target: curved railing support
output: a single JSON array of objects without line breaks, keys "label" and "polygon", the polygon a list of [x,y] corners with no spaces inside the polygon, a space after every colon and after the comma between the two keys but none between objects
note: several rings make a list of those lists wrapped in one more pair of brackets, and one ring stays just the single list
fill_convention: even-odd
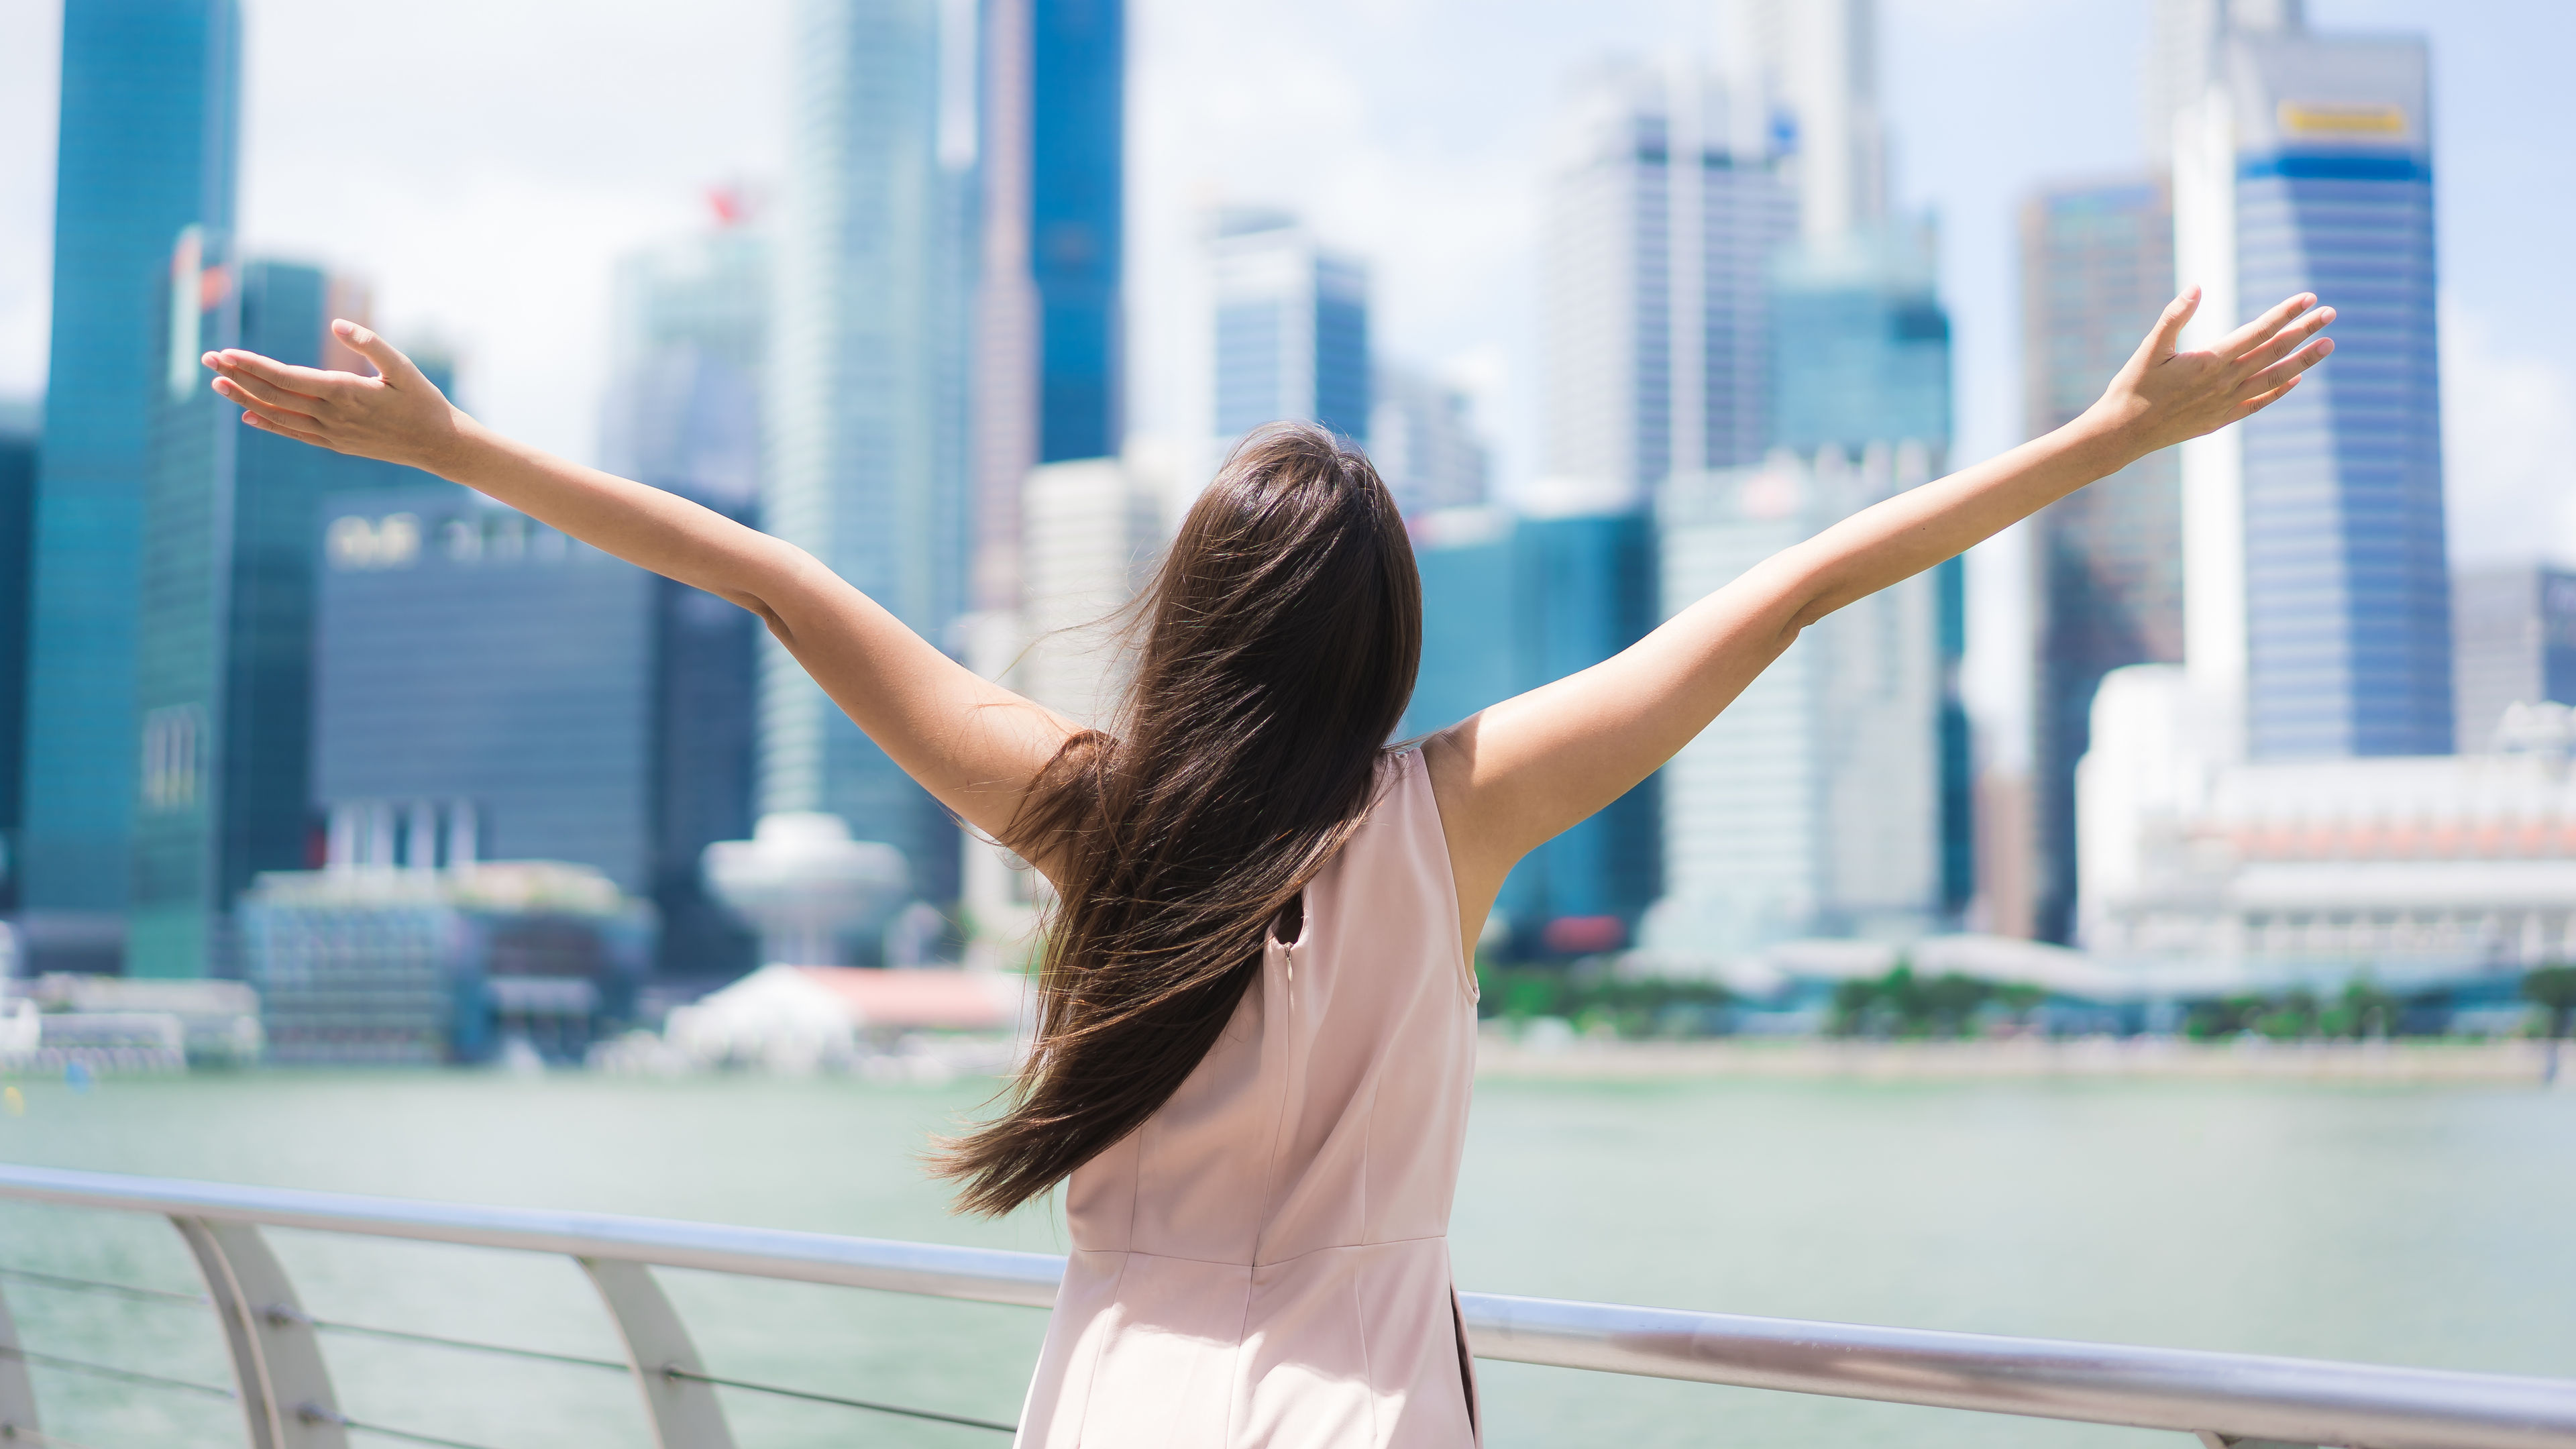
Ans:
[{"label": "curved railing support", "polygon": [[252,1449],[346,1449],[347,1440],[314,1329],[297,1301],[288,1277],[253,1225],[172,1214],[170,1219],[196,1260],[221,1325]]},{"label": "curved railing support", "polygon": [[653,1429],[657,1449],[733,1449],[733,1441],[712,1385],[702,1381],[706,1372],[680,1319],[645,1265],[634,1261],[583,1257],[577,1260],[590,1277],[615,1320]]},{"label": "curved railing support", "polygon": [[0,1294],[0,1443],[25,1439],[44,1444],[32,1383],[20,1354],[24,1347],[16,1332],[4,1294]]}]

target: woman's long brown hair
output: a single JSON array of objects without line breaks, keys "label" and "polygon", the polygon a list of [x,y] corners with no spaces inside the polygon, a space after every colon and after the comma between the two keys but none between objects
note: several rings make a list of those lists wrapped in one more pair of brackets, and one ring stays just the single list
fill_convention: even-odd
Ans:
[{"label": "woman's long brown hair", "polygon": [[1036,1039],[1001,1116],[938,1148],[933,1170],[956,1181],[962,1209],[999,1215],[1043,1193],[1136,1128],[1169,1099],[1214,1044],[1261,965],[1264,935],[1353,831],[1372,803],[1380,754],[1399,723],[1416,678],[1421,634],[1419,579],[1403,520],[1368,459],[1318,427],[1276,423],[1245,439],[1189,512],[1140,603],[1141,645],[1114,734],[1090,730],[1070,740],[1035,781],[1007,842],[1055,867],[1058,899],[1046,923]]}]

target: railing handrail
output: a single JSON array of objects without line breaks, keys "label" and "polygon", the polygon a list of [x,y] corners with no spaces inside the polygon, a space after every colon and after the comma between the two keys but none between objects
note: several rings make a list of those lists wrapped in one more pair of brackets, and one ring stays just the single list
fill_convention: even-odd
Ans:
[{"label": "railing handrail", "polygon": [[[1462,1292],[1461,1306],[1474,1353],[1493,1359],[1978,1411],[2368,1449],[2576,1449],[2576,1381],[2339,1363],[2315,1360],[1819,1322]],[[1065,1260],[1049,1255],[574,1211],[511,1208],[0,1165],[0,1199],[517,1250],[1036,1307],[1052,1305]]]}]

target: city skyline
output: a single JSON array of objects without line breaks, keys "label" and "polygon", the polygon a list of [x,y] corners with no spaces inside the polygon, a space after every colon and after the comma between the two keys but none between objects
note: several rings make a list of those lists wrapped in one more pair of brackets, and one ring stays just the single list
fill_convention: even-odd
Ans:
[{"label": "city skyline", "polygon": [[[463,356],[464,399],[491,422],[580,458],[595,452],[614,257],[699,222],[708,185],[744,181],[755,206],[782,168],[786,5],[758,0],[721,17],[621,7],[612,26],[587,6],[388,18],[276,0],[249,8],[244,218],[246,243],[265,254],[322,258],[376,280],[382,321],[405,341],[441,340]],[[1426,4],[1369,16],[1256,2],[1204,7],[1138,0],[1132,18],[1130,268],[1150,277],[1187,261],[1183,202],[1213,186],[1232,199],[1287,202],[1372,260],[1384,350],[1474,383],[1500,489],[1520,487],[1539,467],[1541,372],[1535,304],[1490,297],[1535,298],[1538,265],[1535,151],[1569,62],[1597,53],[1650,54],[1692,8],[1634,0],[1569,13],[1514,4],[1446,44],[1457,65],[1413,74],[1425,37],[1459,30],[1458,5]],[[2463,558],[2529,544],[2533,514],[2555,512],[2559,552],[2576,554],[2576,513],[2545,489],[2552,462],[2576,444],[2576,288],[2525,289],[2576,209],[2576,159],[2551,152],[2525,120],[2552,34],[2576,41],[2576,17],[2532,3],[2456,13],[2422,0],[2314,0],[2308,18],[2319,28],[2421,28],[2433,41],[2444,249],[2452,534]],[[1943,226],[1942,289],[1957,335],[1959,463],[2020,439],[2015,208],[2036,183],[2135,168],[2145,157],[2134,96],[2147,37],[2146,6],[1886,0],[1885,91],[1899,207],[1935,209]],[[0,19],[0,308],[0,396],[42,385],[57,49],[54,7],[30,7]],[[2017,737],[2027,679],[2022,546],[2008,538],[1971,558],[1970,702]],[[1171,303],[1131,297],[1130,422],[1147,433],[1175,406]],[[299,115],[352,103],[325,71],[364,58],[370,126],[298,137]],[[579,34],[598,51],[596,74],[536,83],[547,36]],[[1949,77],[2018,63],[2018,87],[1957,87]],[[640,99],[666,90],[700,101],[678,110]],[[444,100],[469,91],[488,98],[468,117]],[[488,46],[495,28],[526,46]]]}]

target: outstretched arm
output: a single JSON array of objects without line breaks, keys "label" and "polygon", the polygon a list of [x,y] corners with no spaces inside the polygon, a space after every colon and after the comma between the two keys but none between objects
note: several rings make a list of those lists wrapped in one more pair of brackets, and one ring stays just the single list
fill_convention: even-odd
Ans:
[{"label": "outstretched arm", "polygon": [[245,424],[311,444],[418,468],[471,487],[607,552],[754,611],[842,709],[909,774],[975,827],[997,837],[1009,828],[1028,783],[1074,729],[1072,722],[972,673],[804,551],[672,494],[560,459],[492,432],[450,404],[404,355],[367,329],[341,320],[333,330],[377,367],[376,378],[290,366],[238,349],[205,355],[218,394],[243,407]]},{"label": "outstretched arm", "polygon": [[2309,341],[2334,315],[2306,295],[2289,299],[2206,351],[2179,352],[2176,342],[2199,302],[2197,289],[2175,300],[2100,400],[2075,422],[1993,459],[1890,498],[1763,562],[1604,663],[1496,705],[1430,738],[1425,748],[1457,878],[1464,929],[1471,940],[1509,870],[1528,851],[1615,800],[1675,755],[1795,640],[1803,629],[1845,605],[1948,559],[2067,494],[2152,452],[2240,420],[2280,397],[2333,348],[2330,340]]}]

